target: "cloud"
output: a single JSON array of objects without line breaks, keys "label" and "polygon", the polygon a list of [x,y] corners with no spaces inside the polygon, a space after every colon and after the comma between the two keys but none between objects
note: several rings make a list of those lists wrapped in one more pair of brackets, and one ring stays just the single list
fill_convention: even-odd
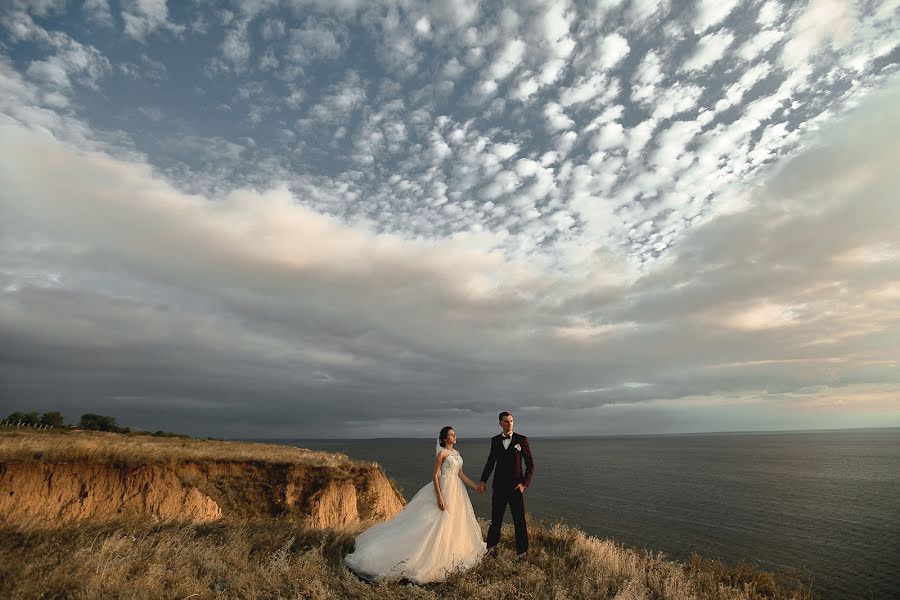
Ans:
[{"label": "cloud", "polygon": [[[702,34],[710,28],[722,22],[735,8],[739,4],[739,0],[702,0],[697,6],[697,11],[693,23],[695,33]],[[772,10],[767,8],[767,11]]]},{"label": "cloud", "polygon": [[421,18],[417,20],[414,26],[416,33],[421,36],[427,36],[431,31],[431,25],[429,20],[425,17],[421,17]]},{"label": "cloud", "polygon": [[652,115],[656,120],[669,118],[690,110],[696,106],[703,92],[702,88],[695,85],[676,83],[662,92],[656,100]]},{"label": "cloud", "polygon": [[757,17],[757,22],[764,27],[771,27],[776,24],[782,13],[782,8],[777,0],[768,0],[761,5]]},{"label": "cloud", "polygon": [[244,20],[252,20],[267,12],[269,12],[276,8],[279,4],[278,0],[245,0],[236,6],[237,10],[242,16]]},{"label": "cloud", "polygon": [[[508,276],[498,269],[511,267],[498,256],[479,248],[479,239],[469,236],[443,243],[408,242],[391,235],[374,235],[366,226],[349,226],[301,207],[285,190],[274,190],[263,195],[246,191],[236,192],[219,204],[180,194],[151,176],[145,168],[125,164],[102,154],[79,155],[43,135],[30,133],[17,127],[3,127],[6,144],[25,150],[43,149],[60,162],[61,173],[72,187],[73,196],[58,196],[54,184],[41,185],[28,170],[13,182],[5,170],[3,179],[11,184],[8,190],[39,192],[30,208],[18,203],[15,208],[34,220],[32,224],[115,259],[114,270],[170,285],[182,295],[226,301],[237,312],[261,310],[280,320],[297,311],[318,314],[316,330],[351,310],[356,298],[367,303],[376,300],[384,310],[365,327],[386,341],[409,335],[417,338],[434,319],[454,321],[453,314],[482,306],[492,313],[516,300],[505,296],[503,280],[522,277],[526,270],[514,267]],[[227,292],[229,279],[269,271],[265,279],[281,288],[291,302],[270,301],[247,289]],[[101,220],[84,219],[84,200],[106,215]],[[327,350],[325,342],[317,346],[320,354],[346,354],[348,350]],[[451,334],[450,345],[469,345],[462,336]],[[172,270],[175,256],[193,256]],[[199,276],[206,282],[198,288],[189,282]],[[134,235],[133,228],[140,222],[145,235]],[[175,336],[177,330],[166,328],[166,336]],[[314,296],[327,290],[326,296],[317,301]],[[428,296],[434,302],[419,303]],[[185,313],[187,320],[197,316]],[[97,320],[102,311],[90,318]]]},{"label": "cloud", "polygon": [[[207,137],[188,135],[172,140],[173,150],[180,152],[195,159],[212,163],[233,163],[241,159],[245,154],[247,148],[220,136]],[[142,110],[150,117],[155,111],[148,114]]]},{"label": "cloud", "polygon": [[572,86],[563,89],[559,97],[560,104],[564,107],[568,107],[573,105],[592,101],[607,90],[609,86],[609,81],[602,73],[597,73],[589,77],[581,76],[576,80]]},{"label": "cloud", "polygon": [[733,327],[741,330],[754,331],[784,327],[789,326],[795,322],[797,310],[804,308],[787,305],[782,305],[764,302],[741,310],[728,318],[723,324],[727,327]]},{"label": "cloud", "polygon": [[726,50],[730,47],[734,40],[733,34],[726,30],[721,30],[714,33],[704,36],[700,39],[694,52],[681,66],[681,71],[696,71],[706,69],[724,56]]},{"label": "cloud", "polygon": [[551,44],[558,43],[569,35],[571,23],[574,16],[568,1],[550,3],[534,22],[534,26],[539,32],[542,38]]},{"label": "cloud", "polygon": [[436,22],[446,23],[455,28],[461,28],[475,21],[479,15],[479,4],[477,0],[460,0],[452,3],[436,2],[432,2],[429,6],[429,13]]},{"label": "cloud", "polygon": [[84,12],[86,20],[94,24],[111,28],[114,24],[111,8],[108,0],[85,0],[82,6],[82,11]]},{"label": "cloud", "polygon": [[612,33],[602,39],[598,47],[598,54],[597,58],[601,66],[605,69],[611,69],[621,62],[630,52],[630,47],[626,38],[617,33]]},{"label": "cloud", "polygon": [[136,62],[119,62],[116,66],[116,70],[127,78],[134,80],[148,80],[161,82],[167,79],[168,75],[168,70],[166,66],[163,62],[152,59],[146,53],[142,53],[137,57]]},{"label": "cloud", "polygon": [[43,83],[60,92],[65,93],[69,92],[75,83],[96,88],[100,80],[110,72],[111,66],[109,60],[94,47],[82,44],[66,36],[54,36],[52,40],[55,51],[53,55],[43,60],[37,60],[28,65],[27,74],[32,78]]},{"label": "cloud", "polygon": [[481,192],[482,199],[491,200],[495,200],[501,196],[512,193],[521,184],[521,180],[514,171],[501,171],[495,177]]},{"label": "cloud", "polygon": [[9,3],[11,8],[40,17],[45,17],[49,15],[59,15],[65,12],[66,4],[66,0],[14,0]]},{"label": "cloud", "polygon": [[525,43],[520,39],[513,39],[506,43],[498,53],[493,62],[488,69],[488,74],[492,80],[503,80],[516,70],[521,63],[525,53]]},{"label": "cloud", "polygon": [[166,0],[122,0],[122,18],[124,22],[124,30],[125,34],[137,40],[141,41],[158,30],[167,30],[177,35],[185,32],[185,26],[176,24],[169,20]]},{"label": "cloud", "polygon": [[786,68],[798,68],[804,64],[821,44],[827,40],[834,46],[841,46],[849,40],[857,26],[857,22],[852,4],[844,0],[811,0],[807,7],[794,23],[790,37],[783,49],[781,59]]},{"label": "cloud", "polygon": [[625,132],[623,126],[618,123],[607,123],[601,127],[599,132],[596,137],[594,142],[595,146],[598,150],[607,150],[622,145],[626,138]]},{"label": "cloud", "polygon": [[461,75],[465,70],[461,63],[455,58],[451,58],[444,66],[442,71],[445,76],[451,79],[455,79]]},{"label": "cloud", "polygon": [[784,33],[780,30],[764,30],[751,37],[740,46],[736,52],[737,56],[746,61],[751,61],[770,49],[784,37]]},{"label": "cloud", "polygon": [[330,21],[308,18],[301,28],[290,29],[286,59],[301,65],[307,65],[318,60],[333,60],[339,58],[345,51],[348,44],[347,33],[344,27]]},{"label": "cloud", "polygon": [[536,61],[540,66],[536,68],[537,74],[537,79],[541,86],[549,85],[557,81],[565,69],[568,61],[575,49],[576,43],[570,34],[570,27],[575,15],[568,2],[554,2],[546,5],[543,10],[532,23],[530,45],[537,48]]},{"label": "cloud", "polygon": [[571,152],[578,140],[578,135],[573,131],[566,131],[556,137],[555,152],[560,156],[566,156]]},{"label": "cloud", "polygon": [[548,102],[545,106],[544,113],[549,129],[554,132],[570,128],[576,123],[564,113],[561,105],[555,102]]},{"label": "cloud", "polygon": [[628,135],[628,157],[629,161],[633,161],[637,159],[640,153],[650,139],[657,125],[656,119],[647,119],[629,130]]},{"label": "cloud", "polygon": [[658,16],[668,8],[668,0],[634,0],[630,6],[630,13],[639,21],[644,21],[648,20],[652,17]]},{"label": "cloud", "polygon": [[331,87],[327,95],[318,103],[310,109],[310,115],[321,123],[336,123],[346,118],[364,104],[367,96],[362,80],[356,72],[349,72],[341,82]]},{"label": "cloud", "polygon": [[772,66],[768,63],[762,62],[746,70],[737,81],[728,87],[725,92],[724,96],[715,106],[715,110],[719,112],[737,104],[741,102],[745,94],[772,72]]},{"label": "cloud", "polygon": [[424,57],[417,47],[422,41],[422,36],[415,31],[414,24],[408,21],[409,16],[402,13],[394,7],[390,7],[384,17],[371,14],[363,21],[375,36],[375,44],[376,54],[382,64],[390,71],[401,77],[408,77],[415,73]]},{"label": "cloud", "polygon": [[260,28],[261,35],[264,41],[269,42],[283,38],[287,30],[285,22],[279,19],[273,18],[264,19]]},{"label": "cloud", "polygon": [[164,115],[159,107],[142,106],[138,107],[137,111],[146,118],[152,121],[156,122],[160,122],[164,119]]},{"label": "cloud", "polygon": [[658,55],[653,51],[649,51],[643,58],[639,64],[633,75],[632,82],[631,95],[632,99],[646,105],[651,104],[655,98],[657,93],[656,88],[663,81],[663,77],[661,61]]},{"label": "cloud", "polygon": [[529,71],[523,74],[518,83],[511,91],[511,95],[515,100],[525,101],[532,97],[540,88],[541,86],[540,80]]},{"label": "cloud", "polygon": [[228,31],[221,47],[222,52],[225,58],[236,70],[240,71],[244,69],[251,55],[251,48],[248,36],[248,25],[247,21],[241,21],[233,28]]},{"label": "cloud", "polygon": [[492,153],[501,161],[505,161],[514,156],[519,152],[519,146],[513,143],[495,143],[491,149]]}]

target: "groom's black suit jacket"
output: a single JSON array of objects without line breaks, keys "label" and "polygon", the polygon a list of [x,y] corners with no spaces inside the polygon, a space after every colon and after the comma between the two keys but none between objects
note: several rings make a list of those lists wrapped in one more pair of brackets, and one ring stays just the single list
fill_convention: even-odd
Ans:
[{"label": "groom's black suit jacket", "polygon": [[480,480],[486,483],[496,465],[496,471],[493,483],[494,488],[506,488],[511,489],[520,483],[529,486],[534,470],[534,463],[527,437],[514,432],[508,448],[504,448],[502,434],[493,437],[491,441],[491,450]]}]

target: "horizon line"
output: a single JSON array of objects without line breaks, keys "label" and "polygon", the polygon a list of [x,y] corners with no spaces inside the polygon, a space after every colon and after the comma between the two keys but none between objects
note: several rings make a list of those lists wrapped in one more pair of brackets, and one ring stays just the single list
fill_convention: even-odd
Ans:
[{"label": "horizon line", "polygon": [[[637,437],[662,437],[708,435],[749,434],[771,434],[864,431],[895,430],[900,430],[900,425],[894,426],[866,427],[832,428],[788,429],[778,430],[747,430],[707,431],[668,433],[632,433],[610,434],[558,435],[537,435],[527,436],[536,439],[569,439],[602,438]],[[374,437],[275,437],[263,438],[257,437],[235,438],[224,438],[233,441],[259,441],[292,440],[338,441],[359,440],[380,440],[391,439],[430,440],[432,437],[404,436],[378,436]],[[474,436],[479,438],[483,436]]]}]

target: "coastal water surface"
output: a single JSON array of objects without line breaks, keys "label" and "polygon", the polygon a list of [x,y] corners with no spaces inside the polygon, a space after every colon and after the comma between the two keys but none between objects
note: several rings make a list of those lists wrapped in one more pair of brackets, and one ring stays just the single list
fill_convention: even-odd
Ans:
[{"label": "coastal water surface", "polygon": [[[627,546],[661,551],[675,559],[688,558],[692,552],[731,563],[746,559],[775,572],[808,571],[816,590],[827,600],[851,598],[900,598],[900,429],[777,433],[710,434],[581,438],[530,438],[536,464],[534,480],[526,495],[526,510],[536,517],[552,521],[560,519],[593,535],[612,538]],[[416,439],[382,439],[374,440],[278,440],[291,445],[345,453],[353,458],[380,462],[409,498],[430,480],[435,441]],[[457,447],[465,459],[465,472],[473,479],[479,479],[489,447],[488,439],[461,439]],[[471,493],[477,516],[487,519],[490,512],[489,495]]]}]

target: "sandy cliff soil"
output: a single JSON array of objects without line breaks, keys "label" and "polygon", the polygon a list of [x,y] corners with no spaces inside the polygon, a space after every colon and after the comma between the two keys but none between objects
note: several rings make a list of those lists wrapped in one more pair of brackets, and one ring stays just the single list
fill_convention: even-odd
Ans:
[{"label": "sandy cliff soil", "polygon": [[49,459],[38,452],[31,458],[0,456],[0,524],[56,525],[82,519],[106,521],[121,518],[148,518],[155,521],[182,520],[206,522],[223,518],[300,517],[316,527],[342,527],[365,521],[387,519],[401,510],[405,501],[378,465],[347,460],[337,463],[317,465],[308,458],[295,464],[264,460],[215,458],[180,460],[169,457],[165,463],[157,464],[131,457],[123,461],[93,460],[75,455],[77,460],[60,460],[64,454],[57,449]]}]

